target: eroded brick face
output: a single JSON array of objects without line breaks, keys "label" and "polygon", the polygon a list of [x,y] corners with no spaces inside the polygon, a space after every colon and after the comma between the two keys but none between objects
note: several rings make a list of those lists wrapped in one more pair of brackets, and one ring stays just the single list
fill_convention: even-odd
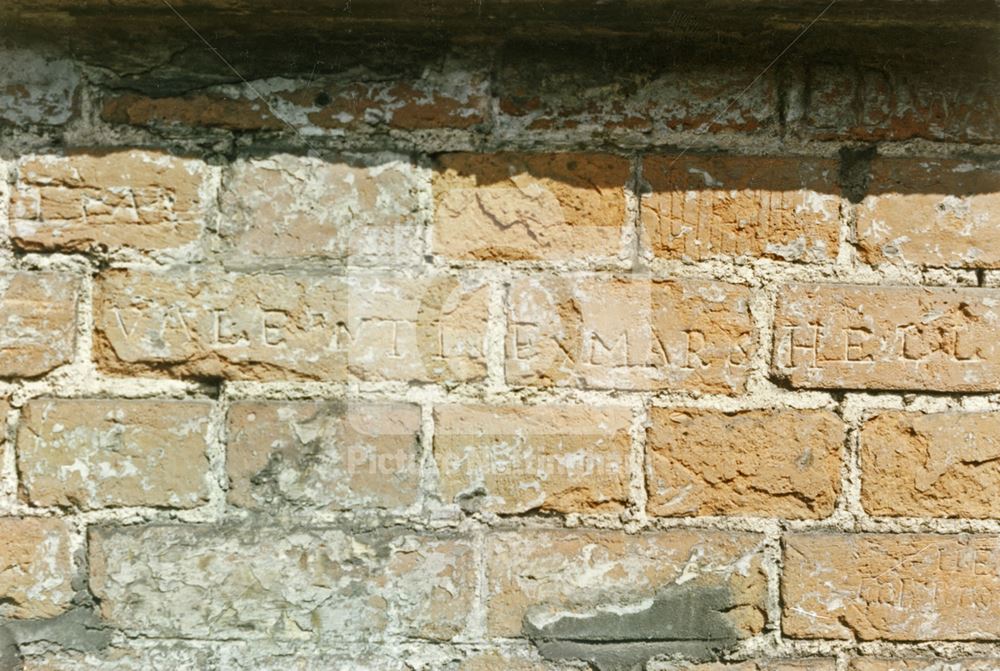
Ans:
[{"label": "eroded brick face", "polygon": [[63,273],[16,272],[0,276],[0,377],[36,377],[72,361],[76,344],[76,322],[80,283],[78,277]]},{"label": "eroded brick face", "polygon": [[746,385],[749,358],[754,348],[747,288],[735,285],[705,282],[667,282],[619,279],[568,279],[545,277],[520,279],[510,288],[507,342],[507,377],[512,383],[539,386],[578,386],[599,388],[693,390],[726,394],[738,394]]},{"label": "eroded brick face", "polygon": [[783,630],[794,638],[850,638],[907,641],[942,640],[987,640],[995,638],[998,626],[994,596],[1000,579],[997,570],[998,537],[988,535],[870,534],[819,533],[789,535],[785,541],[785,568],[781,584],[784,604]]},{"label": "eroded brick face", "polygon": [[46,618],[57,616],[68,608],[74,593],[71,583],[74,569],[71,553],[68,525],[59,519],[35,517],[0,518],[0,592],[3,596],[0,611],[5,618],[21,619]]},{"label": "eroded brick face", "polygon": [[730,413],[679,408],[655,408],[650,411],[650,427],[647,432],[647,510],[652,514],[665,516],[738,514],[798,518],[824,517],[832,512],[840,486],[841,451],[845,435],[844,423],[830,411],[787,410],[781,411],[765,410]]},{"label": "eroded brick face", "polygon": [[1000,292],[981,289],[816,285],[791,285],[780,292],[775,319],[775,346],[771,371],[794,387],[815,388],[902,389],[941,391],[988,391],[996,388],[1000,379],[1000,351],[995,336],[999,316],[994,309],[1000,304]]},{"label": "eroded brick face", "polygon": [[22,409],[17,438],[17,450],[21,482],[28,500],[38,506],[74,506],[85,510],[113,506],[157,506],[189,509],[207,501],[208,448],[211,404],[203,402],[141,400],[63,399],[38,399],[30,402]]},{"label": "eroded brick face", "polygon": [[202,161],[177,157],[164,152],[134,150],[82,153],[65,156],[44,155],[23,158],[17,165],[18,179],[13,190],[11,206],[13,242],[20,248],[65,251],[97,251],[127,247],[143,251],[152,251],[183,247],[198,240],[205,223],[205,201],[209,198],[207,182],[209,170]]},{"label": "eroded brick face", "polygon": [[765,257],[789,261],[823,261],[837,258],[840,229],[840,189],[836,182],[838,165],[835,161],[809,161],[793,158],[715,157],[675,156],[665,155],[644,159],[642,175],[652,191],[642,200],[642,221],[654,254],[668,258],[702,260],[720,257]]}]

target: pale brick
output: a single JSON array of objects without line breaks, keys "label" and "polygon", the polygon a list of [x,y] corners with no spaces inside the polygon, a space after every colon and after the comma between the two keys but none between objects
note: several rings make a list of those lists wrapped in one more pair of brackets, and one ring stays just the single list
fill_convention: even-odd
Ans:
[{"label": "pale brick", "polygon": [[833,160],[808,160],[797,158],[657,156],[644,159],[643,178],[650,184],[651,192],[642,198],[642,221],[654,254],[668,258],[699,260],[721,257],[766,257],[789,261],[830,261],[837,257],[839,240],[840,189],[836,182],[838,166]]},{"label": "pale brick", "polygon": [[17,438],[17,448],[20,483],[28,501],[37,506],[73,506],[86,510],[115,506],[152,506],[191,508],[207,501],[208,443],[210,403],[163,400],[95,399],[39,399],[30,401],[22,409]]},{"label": "pale brick", "polygon": [[616,257],[621,246],[622,230],[625,219],[625,184],[629,177],[629,165],[626,159],[607,154],[446,154],[439,158],[435,184],[434,252],[449,258],[503,260],[561,260],[572,259],[605,260]]},{"label": "pale brick", "polygon": [[994,518],[1000,516],[1000,503],[995,495],[1000,485],[1000,413],[953,412],[926,414],[911,412],[884,412],[864,422],[860,435],[860,457],[862,472],[862,504],[871,515]]},{"label": "pale brick", "polygon": [[96,359],[104,369],[117,373],[272,380],[281,379],[344,380],[347,374],[370,380],[475,380],[485,375],[484,348],[488,294],[487,287],[447,277],[414,280],[376,276],[336,277],[311,275],[192,272],[107,271],[96,281],[94,307]]},{"label": "pale brick", "polygon": [[25,658],[22,671],[149,671],[153,669],[207,669],[218,668],[217,655],[210,651],[192,646],[162,644],[154,647],[134,648],[117,648],[96,652],[56,652]]},{"label": "pale brick", "polygon": [[403,509],[417,502],[420,484],[419,445],[421,415],[419,406],[403,404],[377,404],[337,401],[260,402],[247,401],[233,404],[227,416],[227,449],[226,468],[230,485],[227,499],[234,505],[257,510],[274,510],[286,505],[298,508],[329,510],[354,510],[368,508]]},{"label": "pale brick", "polygon": [[340,530],[238,525],[151,525],[92,529],[89,546],[90,586],[100,603],[101,614],[111,625],[136,634],[159,637],[267,639],[334,642],[374,640],[397,635],[446,641],[465,631],[477,587],[471,544],[461,538],[422,536],[386,531],[352,535]]},{"label": "pale brick", "polygon": [[713,410],[666,408],[651,408],[647,438],[647,511],[654,515],[747,515],[792,518],[821,518],[832,513],[840,487],[840,453],[845,437],[844,423],[833,412],[822,410],[754,410],[729,413]]},{"label": "pale brick", "polygon": [[0,518],[0,617],[19,619],[55,617],[68,608],[74,593],[71,583],[73,567],[68,526],[61,520],[50,518],[29,518]]},{"label": "pale brick", "polygon": [[507,378],[510,383],[538,386],[575,386],[629,389],[659,389],[737,394],[744,390],[755,336],[749,308],[749,292],[746,287],[714,282],[541,277],[514,281],[510,289],[506,363]]},{"label": "pale brick", "polygon": [[48,273],[18,272],[0,275],[0,377],[33,377],[41,375],[72,360],[76,343],[76,313],[80,282],[78,278],[66,274]]},{"label": "pale brick", "polygon": [[[487,625],[490,636],[508,637],[520,635],[525,617],[534,622],[552,621],[562,614],[582,614],[623,608],[622,613],[636,611],[659,595],[670,595],[679,590],[690,590],[691,598],[683,618],[699,619],[700,597],[713,593],[725,603],[726,615],[718,614],[718,626],[729,629],[732,637],[743,637],[760,632],[766,622],[766,578],[761,565],[762,539],[754,534],[681,530],[631,535],[615,531],[558,530],[548,531],[523,529],[512,532],[496,533],[487,538]],[[664,621],[649,637],[668,635],[674,623]]]},{"label": "pale brick", "polygon": [[795,387],[818,388],[901,389],[944,391],[984,391],[1000,389],[1000,343],[995,336],[1000,324],[1000,290],[923,287],[891,287],[801,284],[780,288],[774,326],[775,347],[772,365],[773,374]]},{"label": "pale brick", "polygon": [[976,268],[1000,268],[1000,167],[952,160],[897,158],[879,158],[873,163],[868,194],[856,208],[858,245],[862,261],[873,264],[889,263]]},{"label": "pale brick", "polygon": [[62,156],[47,155],[24,158],[18,164],[18,178],[12,192],[11,213],[11,238],[22,249],[52,251],[84,251],[113,250],[124,247],[147,251],[179,248],[198,240],[204,224],[209,170],[202,161],[175,157],[162,152],[126,150]]},{"label": "pale brick", "polygon": [[314,258],[362,265],[381,264],[416,264],[422,259],[421,191],[428,189],[417,169],[406,161],[390,156],[377,156],[360,159],[348,157],[324,159],[277,154],[266,158],[240,159],[231,167],[223,187],[220,228],[227,261],[262,264]]},{"label": "pale brick", "polygon": [[996,671],[1000,666],[1000,659],[969,658],[965,659],[889,659],[867,658],[855,658],[850,661],[850,671]]},{"label": "pale brick", "polygon": [[782,588],[784,607],[783,628],[786,634],[798,638],[857,638],[864,640],[924,641],[929,640],[995,640],[1000,632],[1000,606],[995,597],[1000,585],[1000,538],[988,535],[864,534],[817,533],[786,536]]},{"label": "pale brick", "polygon": [[524,407],[510,406],[454,405],[435,408],[434,451],[443,499],[448,502],[459,502],[465,507],[500,513],[521,513],[532,511],[571,513],[617,512],[622,510],[628,499],[629,484],[628,459],[631,441],[629,433],[631,413],[627,408],[551,405]]}]

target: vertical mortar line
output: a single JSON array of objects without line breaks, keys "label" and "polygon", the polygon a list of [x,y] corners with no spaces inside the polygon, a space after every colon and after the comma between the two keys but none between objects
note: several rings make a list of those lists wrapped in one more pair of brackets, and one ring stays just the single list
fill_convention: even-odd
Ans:
[{"label": "vertical mortar line", "polygon": [[784,643],[782,627],[781,597],[780,593],[783,564],[782,529],[780,520],[774,520],[768,522],[764,532],[763,566],[767,579],[767,600],[766,605],[768,622],[772,628],[770,640],[776,649],[780,649]]},{"label": "vertical mortar line", "polygon": [[506,277],[495,275],[488,280],[489,297],[485,349],[487,368],[486,388],[488,392],[498,392],[505,388],[506,384],[505,367],[505,342],[507,334],[507,297],[509,285]]},{"label": "vertical mortar line", "polygon": [[859,260],[855,246],[857,239],[857,206],[841,194],[839,201],[839,209],[838,218],[839,222],[838,249],[836,261],[836,266],[848,271],[855,270]]},{"label": "vertical mortar line", "polygon": [[435,429],[433,412],[434,408],[434,402],[429,400],[420,401],[421,419],[421,424],[419,440],[420,490],[420,504],[425,511],[430,510],[431,502],[438,498],[438,476],[434,459],[433,448]]},{"label": "vertical mortar line", "polygon": [[867,405],[862,396],[847,393],[839,403],[840,413],[847,427],[845,439],[845,462],[842,471],[842,511],[851,521],[851,526],[844,531],[856,531],[858,527],[867,517],[861,503],[860,429],[863,422]]},{"label": "vertical mortar line", "polygon": [[16,465],[16,434],[20,410],[9,405],[5,418],[4,433],[4,448],[0,465],[0,515],[6,515],[11,514],[17,503],[18,479]]},{"label": "vertical mortar line", "polygon": [[488,599],[487,550],[487,538],[488,528],[477,528],[473,533],[473,547],[476,569],[476,585],[474,605],[469,630],[470,635],[475,641],[485,643],[489,642],[487,617]]},{"label": "vertical mortar line", "polygon": [[770,379],[770,365],[774,336],[774,324],[777,293],[781,287],[773,285],[774,279],[766,278],[757,285],[749,288],[749,307],[756,337],[752,342],[754,349],[749,361],[749,373],[746,393],[751,395],[768,391],[772,386]]},{"label": "vertical mortar line", "polygon": [[80,391],[91,393],[95,391],[97,374],[95,363],[92,359],[93,355],[94,297],[95,275],[97,271],[92,271],[80,275],[80,289],[76,309],[76,345],[73,362],[90,375],[81,375],[88,384],[82,384]]},{"label": "vertical mortar line", "polygon": [[209,500],[203,510],[216,520],[220,519],[224,516],[226,507],[226,494],[228,487],[226,468],[226,448],[227,442],[226,419],[231,404],[229,382],[220,382],[217,396],[213,399],[210,415],[207,450],[207,455],[209,463]]},{"label": "vertical mortar line", "polygon": [[633,415],[630,430],[631,440],[629,458],[630,479],[629,484],[629,502],[631,519],[626,521],[626,531],[637,531],[649,524],[646,508],[648,500],[648,492],[646,488],[646,427],[649,422],[649,397],[644,395],[636,399],[632,407]]},{"label": "vertical mortar line", "polygon": [[10,236],[10,222],[11,200],[16,178],[16,168],[14,164],[0,159],[0,262],[5,266],[5,270],[13,268],[16,264],[16,258],[14,254]]},{"label": "vertical mortar line", "polygon": [[[625,224],[621,238],[621,245],[628,254],[629,270],[634,273],[643,270],[645,266],[643,232],[641,222],[642,155],[637,152],[629,156],[630,172],[628,180],[625,186]],[[618,254],[622,257],[622,249]]]}]

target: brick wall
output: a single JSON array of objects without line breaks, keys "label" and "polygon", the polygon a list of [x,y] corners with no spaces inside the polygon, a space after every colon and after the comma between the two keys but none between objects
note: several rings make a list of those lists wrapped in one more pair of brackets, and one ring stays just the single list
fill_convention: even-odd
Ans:
[{"label": "brick wall", "polygon": [[452,45],[428,61],[404,54],[392,67],[324,69],[198,86],[195,71],[160,63],[156,74],[117,71],[36,46],[4,51],[0,92],[0,396],[0,668],[28,671],[178,669],[556,670],[581,668],[722,671],[983,671],[1000,668],[1000,502],[1000,113],[987,75],[947,76],[914,63],[789,57],[738,95],[761,69],[751,58],[672,64],[639,59],[625,74],[596,65],[610,52],[530,55],[513,47]]}]

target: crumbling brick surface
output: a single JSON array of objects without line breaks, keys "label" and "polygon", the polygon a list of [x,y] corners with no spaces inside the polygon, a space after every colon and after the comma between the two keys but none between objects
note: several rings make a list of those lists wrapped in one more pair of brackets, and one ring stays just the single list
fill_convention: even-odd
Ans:
[{"label": "crumbling brick surface", "polygon": [[[928,47],[937,16],[956,17],[949,3],[840,3],[769,67],[809,18],[811,3],[572,3],[477,2],[373,3],[285,5],[266,15],[275,35],[244,34],[254,2],[172,2],[219,52],[208,49],[175,14],[123,0],[105,18],[94,3],[10,1],[25,22],[47,16],[61,32],[0,53],[0,671],[320,671],[991,671],[1000,667],[1000,339],[1000,129],[994,68],[972,49],[996,23],[976,0]],[[783,38],[777,50],[748,48],[757,33],[722,19],[739,14]],[[70,27],[95,39],[59,49]],[[139,41],[122,33],[119,13],[130,12]],[[872,45],[890,27],[899,41]]]}]

